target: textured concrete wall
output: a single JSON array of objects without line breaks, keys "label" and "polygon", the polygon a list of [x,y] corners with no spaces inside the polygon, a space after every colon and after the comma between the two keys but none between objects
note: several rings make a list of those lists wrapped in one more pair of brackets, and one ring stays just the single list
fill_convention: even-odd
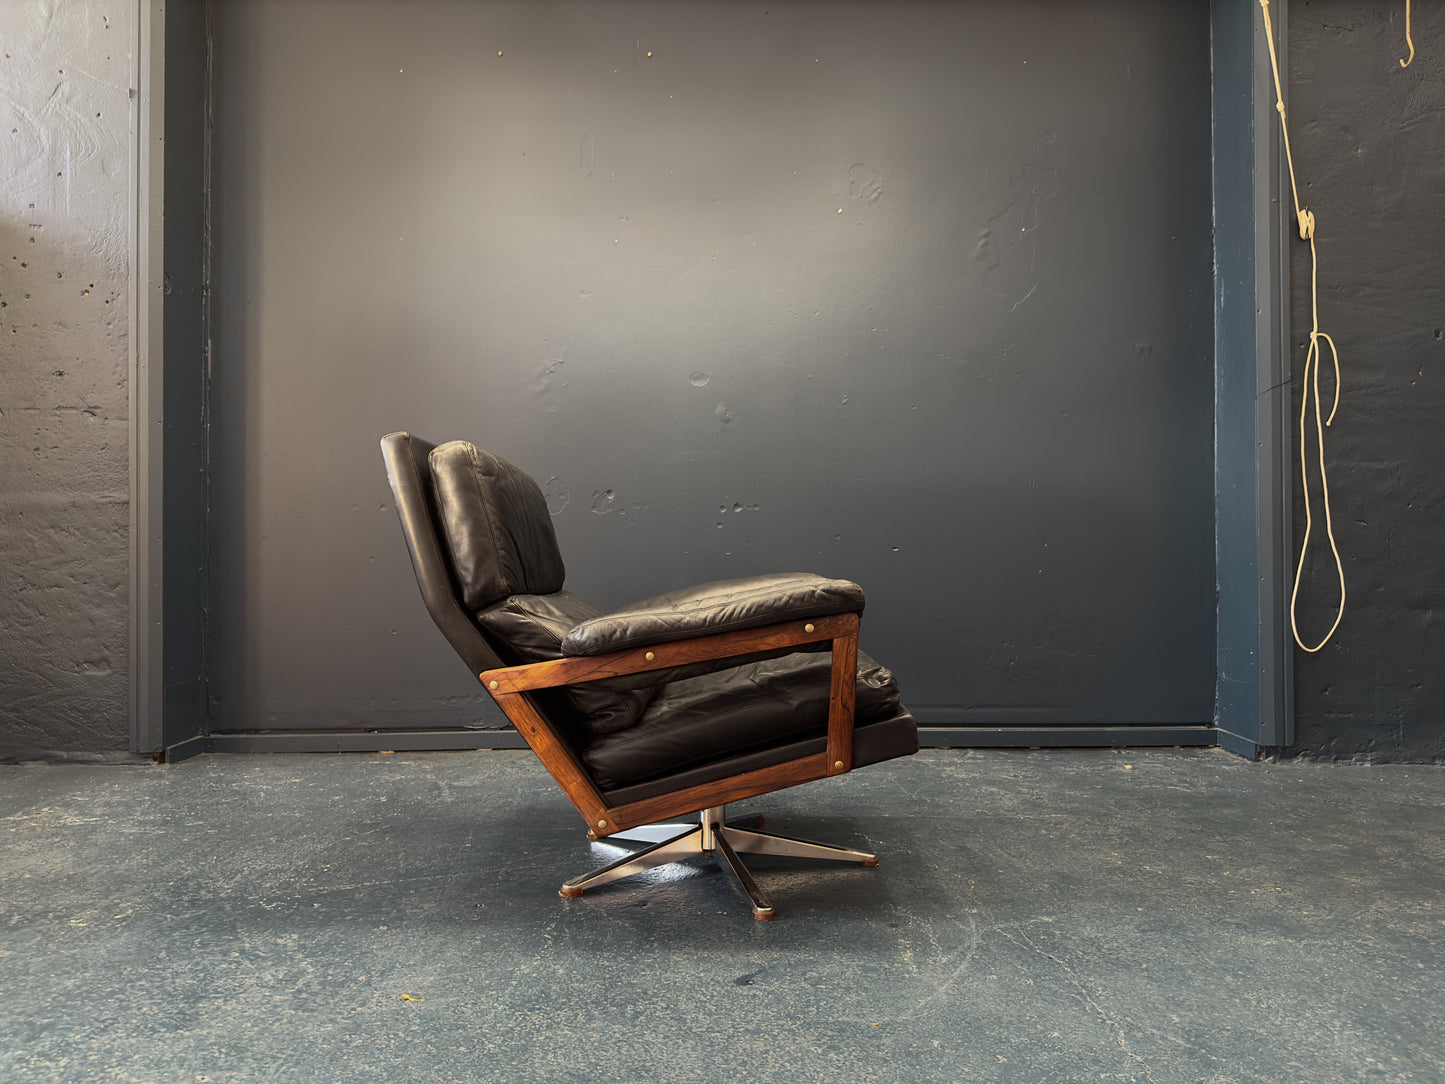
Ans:
[{"label": "textured concrete wall", "polygon": [[76,752],[112,755],[127,749],[128,548],[127,259],[129,108],[133,5],[117,0],[0,3],[0,307],[0,616],[0,758]]},{"label": "textured concrete wall", "polygon": [[[1341,351],[1344,399],[1326,439],[1333,518],[1347,577],[1348,607],[1336,638],[1318,655],[1299,655],[1296,674],[1297,752],[1403,761],[1445,756],[1445,442],[1445,117],[1445,6],[1415,3],[1413,24],[1417,54],[1407,70],[1397,60],[1407,55],[1403,3],[1320,0],[1290,5],[1291,124],[1302,200],[1317,216],[1321,329],[1333,336]],[[1334,565],[1318,522],[1299,613],[1306,642],[1316,642],[1332,623],[1337,595]],[[1309,246],[1298,240],[1292,248],[1296,410],[1309,331]],[[1297,498],[1297,547],[1302,534],[1303,506]]]}]

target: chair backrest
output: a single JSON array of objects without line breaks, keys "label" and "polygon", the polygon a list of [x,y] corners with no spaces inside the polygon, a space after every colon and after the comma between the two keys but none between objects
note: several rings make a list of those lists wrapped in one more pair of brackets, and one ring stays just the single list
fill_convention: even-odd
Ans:
[{"label": "chair backrest", "polygon": [[435,505],[464,606],[473,613],[513,595],[549,595],[563,588],[565,569],[543,492],[531,477],[502,458],[460,439],[435,446],[428,455]]},{"label": "chair backrest", "polygon": [[475,674],[504,665],[464,607],[460,589],[447,554],[443,530],[437,512],[429,456],[435,444],[398,431],[382,438],[381,445],[386,470],[417,580],[427,610],[442,633]]}]

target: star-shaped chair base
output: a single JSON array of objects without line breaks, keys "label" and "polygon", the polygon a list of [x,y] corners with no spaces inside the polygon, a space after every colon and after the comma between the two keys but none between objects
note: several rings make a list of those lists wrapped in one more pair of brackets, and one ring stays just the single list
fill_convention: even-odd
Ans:
[{"label": "star-shaped chair base", "polygon": [[686,826],[681,832],[562,885],[558,894],[571,898],[579,897],[587,890],[700,854],[709,854],[729,873],[748,899],[755,919],[770,920],[776,917],[776,911],[759,889],[738,854],[761,854],[852,862],[864,866],[877,866],[878,860],[874,854],[761,832],[726,824],[726,806],[716,806],[701,811],[699,824]]}]

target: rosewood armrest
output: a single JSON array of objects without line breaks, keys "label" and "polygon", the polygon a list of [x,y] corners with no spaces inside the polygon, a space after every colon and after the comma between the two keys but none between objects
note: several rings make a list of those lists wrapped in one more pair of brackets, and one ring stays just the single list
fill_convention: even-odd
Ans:
[{"label": "rosewood armrest", "polygon": [[[562,757],[558,749],[544,755],[541,747],[555,744],[549,732],[521,699],[523,693],[701,662],[831,641],[832,660],[826,762],[820,775],[842,775],[851,769],[855,702],[859,617],[857,613],[844,613],[807,620],[793,620],[756,628],[708,634],[679,641],[632,648],[599,655],[559,659],[482,671],[478,677],[549,767],[566,771],[575,787],[584,786],[585,774],[571,756]],[[572,761],[573,770],[567,770],[561,760]]]}]

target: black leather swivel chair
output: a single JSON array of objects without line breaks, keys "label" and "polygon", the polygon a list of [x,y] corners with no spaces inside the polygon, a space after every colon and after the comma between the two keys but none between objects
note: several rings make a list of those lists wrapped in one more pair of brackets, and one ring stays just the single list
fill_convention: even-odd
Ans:
[{"label": "black leather swivel chair", "polygon": [[748,894],[755,918],[771,919],[774,911],[738,858],[738,852],[835,859],[877,865],[873,854],[771,835],[726,824],[725,804],[917,751],[917,731],[889,671],[857,651],[863,593],[851,582],[800,573],[750,577],[671,592],[607,614],[563,588],[564,568],[544,497],[534,481],[511,464],[462,440],[436,445],[400,432],[382,438],[383,456],[421,592],[434,621],[552,775],[597,839],[695,812],[700,820],[679,834],[561,886],[563,897],[700,853],[711,853]]}]

